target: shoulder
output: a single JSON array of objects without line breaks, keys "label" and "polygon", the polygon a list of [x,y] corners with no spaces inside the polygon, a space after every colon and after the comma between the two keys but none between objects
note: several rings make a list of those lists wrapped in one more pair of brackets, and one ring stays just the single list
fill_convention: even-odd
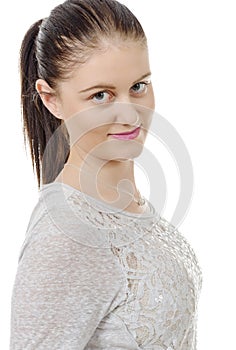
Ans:
[{"label": "shoulder", "polygon": [[[43,349],[51,349],[55,346],[74,343],[77,349],[82,344],[86,344],[101,320],[127,299],[127,281],[110,248],[94,246],[70,236],[53,222],[48,215],[44,215],[32,229],[27,232],[27,236],[19,262],[12,295],[12,342],[17,340],[21,345],[21,349],[26,348],[26,339],[42,344]],[[77,225],[78,231],[84,230]]]},{"label": "shoulder", "polygon": [[106,227],[103,229],[86,219],[90,214],[87,207],[83,208],[78,204],[74,204],[72,200],[67,200],[72,197],[70,192],[63,193],[58,190],[57,186],[48,186],[43,196],[41,196],[37,205],[32,214],[28,228],[26,233],[26,237],[21,250],[19,260],[18,275],[27,280],[27,283],[38,283],[41,281],[46,284],[52,281],[56,284],[65,285],[71,281],[79,286],[81,284],[92,287],[96,284],[97,288],[108,290],[112,294],[118,290],[124,290],[127,286],[126,276],[112,251]]},{"label": "shoulder", "polygon": [[26,245],[20,259],[16,276],[14,294],[16,300],[23,300],[27,294],[28,301],[38,295],[38,300],[42,298],[44,304],[46,300],[57,300],[60,296],[63,300],[68,294],[76,300],[80,298],[88,303],[95,303],[106,304],[110,311],[126,299],[127,282],[124,274],[114,255],[110,249],[106,248],[99,248],[73,240],[55,228],[49,227],[42,231],[42,226],[39,224],[32,234],[31,240]]},{"label": "shoulder", "polygon": [[32,230],[27,232],[27,236],[23,245],[18,263],[26,265],[30,264],[32,270],[33,266],[37,272],[47,270],[56,273],[50,269],[56,268],[58,272],[62,269],[69,272],[76,271],[82,273],[83,270],[93,274],[106,274],[108,279],[110,270],[112,277],[116,276],[122,279],[122,274],[109,244],[105,244],[105,240],[101,238],[103,232],[97,232],[96,229],[79,222],[74,226],[67,222],[62,228],[57,222],[54,222],[46,215]]}]

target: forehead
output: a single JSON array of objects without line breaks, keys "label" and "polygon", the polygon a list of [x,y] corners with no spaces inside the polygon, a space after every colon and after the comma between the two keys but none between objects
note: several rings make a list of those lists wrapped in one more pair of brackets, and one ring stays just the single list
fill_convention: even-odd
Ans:
[{"label": "forehead", "polygon": [[131,43],[129,44],[114,46],[110,45],[106,50],[95,50],[94,52],[84,64],[74,69],[71,78],[66,82],[72,85],[75,84],[80,87],[83,88],[89,87],[90,84],[109,83],[117,84],[126,83],[131,83],[135,81],[140,77],[150,71],[149,63],[148,50],[146,46],[135,43]]}]

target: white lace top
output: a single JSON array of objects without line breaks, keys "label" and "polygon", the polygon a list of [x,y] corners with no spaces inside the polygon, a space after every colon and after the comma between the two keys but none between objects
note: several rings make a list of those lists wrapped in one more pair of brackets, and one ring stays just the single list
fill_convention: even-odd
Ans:
[{"label": "white lace top", "polygon": [[137,214],[121,211],[89,196],[67,185],[58,182],[54,182],[43,186],[39,193],[39,200],[32,213],[19,258],[19,263],[12,294],[11,333],[10,350],[91,350],[100,349],[119,350],[123,349],[132,350],[138,349],[161,350],[196,350],[196,335],[197,307],[202,281],[202,275],[194,252],[184,237],[163,218],[159,217],[151,203],[147,200],[148,205],[145,214]]}]

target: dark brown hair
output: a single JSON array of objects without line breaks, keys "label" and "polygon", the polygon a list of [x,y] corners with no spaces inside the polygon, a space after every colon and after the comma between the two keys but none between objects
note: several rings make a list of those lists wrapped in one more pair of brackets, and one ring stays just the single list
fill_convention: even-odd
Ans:
[{"label": "dark brown hair", "polygon": [[[87,55],[101,44],[103,38],[112,39],[118,35],[121,39],[132,39],[146,43],[146,38],[143,30],[138,20],[128,8],[115,0],[68,0],[51,11],[50,16],[33,24],[27,32],[23,40],[20,53],[21,87],[21,97],[23,120],[24,143],[27,137],[30,148],[33,170],[36,168],[38,186],[54,181],[62,169],[69,156],[70,150],[69,136],[63,120],[53,116],[44,105],[35,88],[36,79],[43,78],[54,90],[58,80],[67,78],[74,65],[85,62]],[[53,134],[53,146],[46,147]]]}]

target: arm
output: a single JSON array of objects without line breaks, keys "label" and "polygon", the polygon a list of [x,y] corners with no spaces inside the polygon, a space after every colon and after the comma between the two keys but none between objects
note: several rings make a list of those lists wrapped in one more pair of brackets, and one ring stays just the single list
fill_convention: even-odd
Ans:
[{"label": "arm", "polygon": [[125,296],[123,276],[115,262],[114,257],[109,249],[101,249],[85,246],[70,239],[60,233],[55,234],[45,233],[28,245],[19,264],[14,286],[12,300],[11,350],[83,350],[100,322]]}]

